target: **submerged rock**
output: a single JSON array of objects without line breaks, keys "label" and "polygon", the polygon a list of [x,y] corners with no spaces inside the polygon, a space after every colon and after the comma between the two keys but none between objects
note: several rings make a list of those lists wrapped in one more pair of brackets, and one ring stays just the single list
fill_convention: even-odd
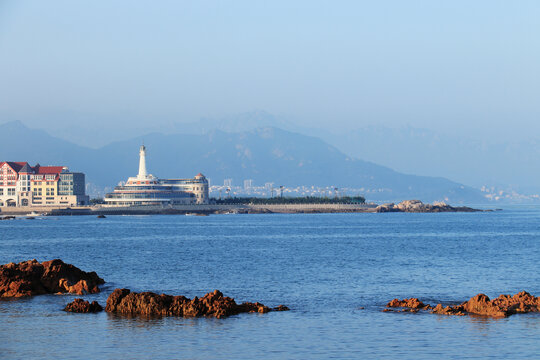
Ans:
[{"label": "submerged rock", "polygon": [[[405,309],[420,310],[428,310],[432,309],[431,313],[446,315],[456,315],[460,316],[467,315],[477,315],[493,317],[506,317],[517,313],[540,312],[540,297],[536,297],[524,291],[514,295],[502,295],[492,300],[485,294],[479,294],[464,303],[457,305],[444,307],[439,303],[434,309],[429,305],[425,305],[416,298],[413,298],[401,300],[395,299],[388,303],[386,307],[400,307]],[[385,309],[382,311],[393,311],[390,309]],[[410,310],[400,310],[404,312]]]},{"label": "submerged rock", "polygon": [[80,295],[88,293],[97,293],[100,291],[98,285],[104,284],[104,280],[99,277],[95,272],[85,272],[70,264],[66,264],[61,260],[57,259],[40,263],[35,259],[22,262],[17,264],[11,263],[0,266],[0,297],[19,297],[59,293],[72,293]]},{"label": "submerged rock", "polygon": [[115,289],[107,300],[105,311],[113,313],[136,315],[154,316],[211,317],[221,318],[241,313],[250,312],[266,313],[272,311],[284,311],[289,310],[286,306],[281,305],[273,309],[259,303],[248,303],[236,304],[235,300],[229,297],[224,297],[222,293],[217,290],[207,294],[200,298],[196,297],[192,299],[187,298],[183,296],[174,296],[149,292],[142,292],[140,293],[132,292],[128,289]]},{"label": "submerged rock", "polygon": [[67,304],[63,311],[69,312],[82,313],[94,313],[103,311],[103,308],[96,300],[91,303],[80,298],[78,298],[73,301]]}]

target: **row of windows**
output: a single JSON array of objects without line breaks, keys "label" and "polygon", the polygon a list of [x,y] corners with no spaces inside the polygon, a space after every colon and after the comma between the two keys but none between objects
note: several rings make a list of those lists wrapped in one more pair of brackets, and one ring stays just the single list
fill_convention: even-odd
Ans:
[{"label": "row of windows", "polygon": [[44,180],[42,179],[49,180],[54,180],[56,179],[56,175],[31,175],[31,179],[34,180]]},{"label": "row of windows", "polygon": [[187,198],[195,196],[191,193],[179,192],[160,192],[158,193],[141,193],[143,194],[137,193],[110,193],[106,195],[106,198],[111,199],[159,199],[182,198]]},{"label": "row of windows", "polygon": [[15,195],[15,188],[9,188],[5,189],[6,191],[2,188],[0,188],[0,196],[4,195],[4,194],[9,196],[10,195]]},{"label": "row of windows", "polygon": [[126,206],[139,205],[156,205],[171,204],[176,205],[187,204],[191,204],[194,202],[192,201],[178,201],[158,202],[151,202],[131,201],[110,201],[112,202],[107,202],[107,204],[112,205],[122,205]]},{"label": "row of windows", "polygon": [[[55,189],[53,188],[45,188],[46,192],[46,196],[51,196],[55,195]],[[40,197],[43,193],[43,188],[39,187],[40,188],[34,188],[33,191],[34,195],[40,195]]]}]

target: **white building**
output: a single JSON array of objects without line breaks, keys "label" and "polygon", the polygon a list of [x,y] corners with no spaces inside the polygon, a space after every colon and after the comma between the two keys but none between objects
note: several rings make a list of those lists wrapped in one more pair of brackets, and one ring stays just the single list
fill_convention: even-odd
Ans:
[{"label": "white building", "polygon": [[204,176],[200,173],[191,179],[160,179],[152,175],[147,173],[146,162],[146,149],[144,145],[140,147],[139,171],[137,176],[128,178],[127,182],[116,187],[112,193],[105,194],[105,205],[116,206],[160,205],[203,204],[207,204],[209,200],[208,182]]},{"label": "white building", "polygon": [[244,190],[249,190],[253,188],[253,180],[251,179],[246,179],[248,180],[244,180]]}]

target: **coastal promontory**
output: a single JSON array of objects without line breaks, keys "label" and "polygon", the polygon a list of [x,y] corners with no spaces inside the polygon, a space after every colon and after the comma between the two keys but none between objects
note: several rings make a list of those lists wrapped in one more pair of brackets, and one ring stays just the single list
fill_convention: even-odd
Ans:
[{"label": "coastal promontory", "polygon": [[484,210],[473,209],[469,207],[463,206],[455,207],[447,204],[443,202],[436,202],[432,204],[426,204],[419,200],[406,200],[397,204],[391,203],[383,204],[376,207],[374,211],[379,213],[390,212],[426,213],[453,212],[479,212]]}]

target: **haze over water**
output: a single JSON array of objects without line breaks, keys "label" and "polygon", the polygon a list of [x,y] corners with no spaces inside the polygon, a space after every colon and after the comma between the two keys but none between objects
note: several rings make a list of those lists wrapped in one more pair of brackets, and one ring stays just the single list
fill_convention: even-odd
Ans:
[{"label": "haze over water", "polygon": [[103,306],[112,289],[119,287],[194,297],[217,288],[239,301],[259,301],[270,306],[286,304],[292,311],[263,314],[244,314],[224,319],[126,318],[106,314],[69,314],[60,310],[76,296],[49,295],[11,301],[0,301],[0,357],[5,358],[182,358],[203,359],[244,358],[416,358],[514,358],[532,359],[540,352],[540,314],[515,315],[505,319],[491,319],[479,317],[451,317],[420,313],[382,313],[384,306],[390,299],[415,296],[428,303],[461,302],[482,291],[491,297],[526,290],[535,295],[540,295],[540,250],[539,207],[518,207],[493,213],[228,215],[204,217],[168,216],[111,216],[102,220],[85,216],[5,221],[0,222],[0,264],[36,258],[41,261],[60,258],[87,271],[95,271],[107,281],[100,294],[84,296],[87,300],[98,300]]}]

